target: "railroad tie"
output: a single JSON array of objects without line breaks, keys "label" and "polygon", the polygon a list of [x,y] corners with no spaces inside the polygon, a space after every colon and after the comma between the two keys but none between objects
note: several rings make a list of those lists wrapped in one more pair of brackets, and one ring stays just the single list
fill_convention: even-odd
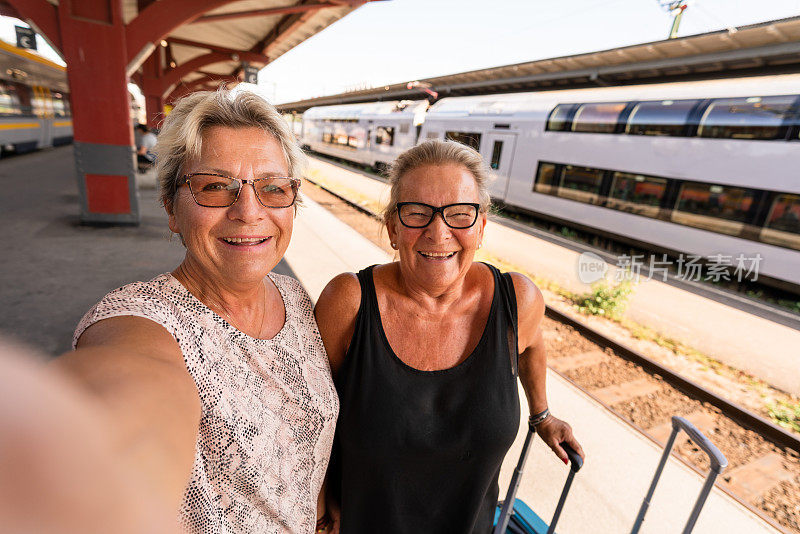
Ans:
[{"label": "railroad tie", "polygon": [[[683,417],[692,423],[702,432],[708,436],[714,428],[716,423],[712,414],[706,411],[695,411]],[[665,444],[672,430],[672,424],[670,420],[664,423],[654,426],[647,430],[647,433],[657,441],[663,445]]]},{"label": "railroad tie", "polygon": [[773,488],[783,481],[791,481],[796,474],[786,468],[782,457],[773,451],[752,461],[737,467],[724,474],[727,483],[732,492],[752,503],[756,504]]},{"label": "railroad tie", "polygon": [[591,394],[608,406],[612,406],[618,403],[630,400],[656,392],[661,389],[661,384],[648,379],[640,379],[620,384],[617,384],[591,391]]},{"label": "railroad tie", "polygon": [[563,374],[574,369],[596,365],[610,360],[608,355],[599,350],[590,351],[556,358],[548,360],[548,366],[558,373]]}]

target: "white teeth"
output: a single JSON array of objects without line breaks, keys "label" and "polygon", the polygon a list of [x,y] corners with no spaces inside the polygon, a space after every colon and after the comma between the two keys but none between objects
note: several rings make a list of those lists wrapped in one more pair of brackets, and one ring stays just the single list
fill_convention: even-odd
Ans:
[{"label": "white teeth", "polygon": [[456,253],[454,252],[445,253],[427,252],[421,252],[419,253],[425,257],[434,258],[447,258],[451,257]]},{"label": "white teeth", "polygon": [[249,244],[258,243],[262,242],[266,240],[266,238],[232,238],[224,237],[223,240],[229,243],[234,244]]}]

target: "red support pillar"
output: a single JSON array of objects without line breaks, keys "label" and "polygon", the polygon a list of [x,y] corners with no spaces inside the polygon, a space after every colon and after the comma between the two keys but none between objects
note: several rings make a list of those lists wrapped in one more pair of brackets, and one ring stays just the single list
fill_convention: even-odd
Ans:
[{"label": "red support pillar", "polygon": [[162,66],[162,50],[156,49],[146,61],[143,65],[143,73],[141,81],[141,87],[145,100],[145,104],[147,120],[147,125],[152,128],[158,128],[164,118],[164,107],[165,101],[161,82]]},{"label": "red support pillar", "polygon": [[135,154],[130,116],[130,107],[127,87],[125,29],[122,16],[122,0],[60,0],[58,8],[59,23],[63,45],[62,51],[68,66],[72,104],[75,160],[81,201],[81,221],[87,223],[138,224],[140,219],[135,178]]}]

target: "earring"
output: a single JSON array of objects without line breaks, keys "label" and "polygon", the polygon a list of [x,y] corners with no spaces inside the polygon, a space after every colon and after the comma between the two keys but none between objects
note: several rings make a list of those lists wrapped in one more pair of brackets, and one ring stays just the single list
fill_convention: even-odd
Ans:
[{"label": "earring", "polygon": [[392,241],[391,246],[393,249],[397,249],[397,244],[393,242]]},{"label": "earring", "polygon": [[479,243],[477,247],[479,250],[482,246],[482,243]]}]

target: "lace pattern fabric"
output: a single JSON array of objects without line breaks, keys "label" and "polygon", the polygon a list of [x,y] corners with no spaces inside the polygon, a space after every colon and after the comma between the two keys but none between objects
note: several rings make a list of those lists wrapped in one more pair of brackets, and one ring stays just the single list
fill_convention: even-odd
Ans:
[{"label": "lace pattern fabric", "polygon": [[269,275],[282,296],[286,311],[285,325],[273,339],[265,340],[248,337],[200,302],[170,274],[163,274],[150,281],[130,284],[108,294],[84,316],[74,334],[73,347],[84,330],[97,321],[116,316],[140,316],[160,324],[170,332],[181,347],[187,368],[196,383],[202,407],[194,464],[180,512],[180,524],[188,532],[221,533],[313,533],[316,521],[316,502],[327,468],[339,405],[326,355],[314,318],[310,299],[300,284],[292,278],[276,274]]}]

